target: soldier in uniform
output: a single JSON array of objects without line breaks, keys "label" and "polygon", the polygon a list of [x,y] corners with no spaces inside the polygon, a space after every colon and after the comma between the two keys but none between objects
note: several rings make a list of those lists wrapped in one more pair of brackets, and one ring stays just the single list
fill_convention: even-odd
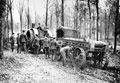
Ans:
[{"label": "soldier in uniform", "polygon": [[22,51],[22,49],[26,52],[27,52],[26,47],[27,40],[27,36],[25,35],[25,31],[23,29],[23,32],[20,36],[20,46]]},{"label": "soldier in uniform", "polygon": [[33,41],[33,45],[32,45],[34,48],[34,54],[38,55],[40,45],[39,44],[39,40],[38,35],[35,35],[35,37]]},{"label": "soldier in uniform", "polygon": [[61,47],[60,52],[63,58],[63,66],[67,65],[66,64],[67,55],[70,54],[70,50],[74,47],[70,46],[66,45],[68,46]]},{"label": "soldier in uniform", "polygon": [[40,53],[43,53],[43,42],[41,38],[39,41],[40,48],[39,46]]},{"label": "soldier in uniform", "polygon": [[38,25],[37,29],[43,30],[42,29],[42,28],[39,22]]},{"label": "soldier in uniform", "polygon": [[17,37],[17,53],[20,53],[21,52],[20,47],[20,36],[18,32]]},{"label": "soldier in uniform", "polygon": [[10,36],[11,47],[12,53],[14,51],[14,47],[15,39],[14,34],[13,32],[11,38]]},{"label": "soldier in uniform", "polygon": [[53,38],[50,44],[50,47],[52,56],[52,60],[54,60],[56,55],[57,48],[57,44],[55,40],[55,38]]},{"label": "soldier in uniform", "polygon": [[48,58],[50,58],[49,53],[50,49],[49,51],[49,45],[50,47],[49,42],[49,41],[47,37],[45,36],[44,44],[45,56],[46,60]]}]

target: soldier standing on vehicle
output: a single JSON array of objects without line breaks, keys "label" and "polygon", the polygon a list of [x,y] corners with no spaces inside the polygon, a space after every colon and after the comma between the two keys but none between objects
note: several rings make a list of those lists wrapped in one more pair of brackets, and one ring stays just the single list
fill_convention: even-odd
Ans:
[{"label": "soldier standing on vehicle", "polygon": [[32,45],[34,48],[34,54],[38,55],[40,44],[39,46],[39,42],[40,38],[39,40],[38,35],[35,35],[35,37],[33,41],[33,45]]},{"label": "soldier standing on vehicle", "polygon": [[40,24],[41,23],[38,23],[38,27],[37,28],[41,30],[42,30],[42,28]]},{"label": "soldier standing on vehicle", "polygon": [[45,39],[43,44],[44,44],[45,56],[46,60],[48,58],[50,58],[49,53],[50,49],[49,51],[49,45],[50,47],[49,42],[49,41],[47,37],[45,35]]},{"label": "soldier standing on vehicle", "polygon": [[14,47],[15,39],[14,34],[13,32],[10,38],[11,47],[12,53],[14,51]]},{"label": "soldier standing on vehicle", "polygon": [[17,53],[21,53],[20,46],[20,36],[18,32],[17,37]]},{"label": "soldier standing on vehicle", "polygon": [[52,56],[52,60],[54,60],[56,55],[57,48],[57,44],[55,40],[55,38],[53,38],[50,44],[50,47]]},{"label": "soldier standing on vehicle", "polygon": [[20,43],[21,51],[23,48],[24,52],[27,52],[26,47],[27,40],[27,36],[25,35],[25,31],[23,29],[23,32],[20,36]]}]

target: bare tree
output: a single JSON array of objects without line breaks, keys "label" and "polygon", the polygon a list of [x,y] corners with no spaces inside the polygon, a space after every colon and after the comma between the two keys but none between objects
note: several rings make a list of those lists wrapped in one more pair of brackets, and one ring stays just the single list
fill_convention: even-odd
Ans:
[{"label": "bare tree", "polygon": [[9,18],[8,20],[9,14],[9,8],[7,4],[9,4],[9,2],[10,1],[6,0],[6,15],[7,13],[6,17],[6,21],[7,33],[7,38],[8,38],[7,42],[9,42]]},{"label": "bare tree", "polygon": [[53,14],[51,10],[50,21],[50,30],[52,28],[53,16]]},{"label": "bare tree", "polygon": [[56,27],[58,28],[59,23],[60,11],[59,1],[57,0],[56,0],[55,4],[54,2],[55,10],[56,22]]},{"label": "bare tree", "polygon": [[48,12],[49,0],[47,0],[46,5],[46,18],[45,25],[47,28],[48,24]]},{"label": "bare tree", "polygon": [[27,21],[27,27],[29,30],[30,27],[31,22],[32,24],[31,20],[31,17],[28,9],[24,11],[26,12],[25,13]]},{"label": "bare tree", "polygon": [[27,19],[28,29],[29,29],[30,20],[29,17],[30,19],[29,8],[29,0],[28,0],[27,4],[28,2],[28,6],[26,14]]},{"label": "bare tree", "polygon": [[86,20],[87,16],[86,18],[87,12],[88,8],[87,10],[87,3],[86,5],[84,1],[80,1],[79,4],[79,11],[78,15],[79,13],[78,19],[79,17],[79,23],[80,29],[79,30],[83,29],[82,28],[81,26],[83,22],[85,27],[83,28],[84,30],[84,36],[88,33],[86,31],[88,30],[85,30],[86,28],[85,24],[86,26]]},{"label": "bare tree", "polygon": [[48,27],[48,14],[49,8],[53,6],[53,3],[51,3],[51,0],[46,0],[46,11],[45,22],[45,26]]},{"label": "bare tree", "polygon": [[13,34],[13,17],[12,8],[13,0],[7,0],[7,4],[10,12],[11,24],[11,31]]},{"label": "bare tree", "polygon": [[54,4],[50,1],[52,0],[46,0],[46,11],[45,22],[45,26],[48,27],[48,16],[49,10],[53,5]]},{"label": "bare tree", "polygon": [[64,26],[64,1],[66,0],[61,0],[61,25]]},{"label": "bare tree", "polygon": [[6,7],[6,0],[0,0],[0,59],[4,58],[3,57],[3,28],[4,16],[5,11]]},{"label": "bare tree", "polygon": [[35,20],[35,26],[37,23],[37,18],[36,9],[36,5],[34,0],[34,8]]},{"label": "bare tree", "polygon": [[105,9],[105,40],[107,36],[107,13]]},{"label": "bare tree", "polygon": [[79,4],[78,0],[76,0],[75,5],[75,9],[74,22],[74,28],[76,28],[77,30],[78,24],[78,18],[79,8]]},{"label": "bare tree", "polygon": [[115,28],[114,32],[115,30],[114,35],[115,39],[114,40],[114,53],[116,53],[116,49],[117,41],[117,32],[119,19],[118,17],[119,15],[119,0],[117,0],[116,3],[116,11],[115,24]]},{"label": "bare tree", "polygon": [[19,0],[19,5],[18,10],[20,18],[21,31],[22,33],[23,22],[23,18],[24,6],[24,0],[23,1]]},{"label": "bare tree", "polygon": [[89,21],[90,25],[90,30],[89,28],[90,32],[89,36],[91,39],[92,34],[91,36],[92,32],[91,21],[91,11],[90,0],[88,0],[88,4],[89,12],[90,23]]},{"label": "bare tree", "polygon": [[99,23],[98,25],[99,19],[99,7],[98,3],[99,5],[99,0],[96,0],[96,5],[97,17],[96,26],[97,24],[97,33],[96,36],[98,41],[100,39],[98,38],[99,36]]}]

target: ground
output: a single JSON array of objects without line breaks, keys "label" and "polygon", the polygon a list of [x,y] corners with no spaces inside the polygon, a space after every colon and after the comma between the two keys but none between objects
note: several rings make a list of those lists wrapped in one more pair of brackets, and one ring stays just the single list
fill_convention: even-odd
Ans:
[{"label": "ground", "polygon": [[[108,77],[106,76],[104,76],[108,74],[106,71],[106,74],[102,75],[100,69],[98,73],[98,69],[96,70],[92,70],[90,71],[94,71],[88,75],[84,72],[82,72],[82,69],[80,72],[74,71],[72,67],[66,66],[68,67],[63,67],[61,62],[54,61],[56,62],[51,61],[51,59],[45,59],[45,58],[44,54],[39,54],[39,56],[36,56],[32,54],[23,54],[25,53],[18,54],[15,52],[8,51],[4,51],[4,58],[1,62],[0,60],[0,83],[109,83],[108,80],[109,79],[110,81],[111,77],[108,78]],[[84,70],[87,72],[90,70],[88,69]],[[99,76],[98,74],[99,72]]]}]

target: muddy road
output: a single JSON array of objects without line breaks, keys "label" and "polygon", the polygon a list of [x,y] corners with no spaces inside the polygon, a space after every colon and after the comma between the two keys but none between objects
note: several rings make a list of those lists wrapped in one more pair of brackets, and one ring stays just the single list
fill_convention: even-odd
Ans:
[{"label": "muddy road", "polygon": [[68,67],[63,67],[61,62],[51,61],[51,59],[45,59],[45,58],[44,54],[40,54],[39,56],[36,56],[32,54],[23,54],[25,53],[18,54],[15,52],[5,51],[4,54],[5,58],[1,61],[0,62],[0,79],[0,83],[109,83],[109,82],[101,80],[91,76],[80,73],[75,72],[72,67],[66,66]]}]

